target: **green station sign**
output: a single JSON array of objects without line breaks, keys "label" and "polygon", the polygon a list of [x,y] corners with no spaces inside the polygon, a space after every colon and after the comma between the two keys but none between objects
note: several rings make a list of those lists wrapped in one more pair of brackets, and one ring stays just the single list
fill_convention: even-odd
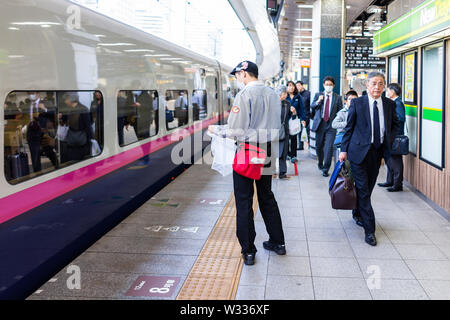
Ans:
[{"label": "green station sign", "polygon": [[420,5],[403,16],[384,27],[374,34],[374,54],[378,54],[414,41],[450,27],[450,0],[426,0]]}]

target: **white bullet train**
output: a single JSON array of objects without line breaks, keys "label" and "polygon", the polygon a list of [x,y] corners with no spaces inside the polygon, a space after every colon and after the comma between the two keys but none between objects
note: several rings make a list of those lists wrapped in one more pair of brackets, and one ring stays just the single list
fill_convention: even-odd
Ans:
[{"label": "white bullet train", "polygon": [[[65,0],[1,0],[0,5],[0,96],[5,103],[0,112],[0,169],[0,249],[0,299],[24,299],[79,254],[184,170],[188,164],[176,164],[171,159],[172,150],[180,137],[193,137],[204,132],[208,125],[224,122],[229,113],[237,89],[235,81],[229,77],[230,68],[210,59]],[[198,157],[205,145],[201,144],[193,150],[192,157]]]}]

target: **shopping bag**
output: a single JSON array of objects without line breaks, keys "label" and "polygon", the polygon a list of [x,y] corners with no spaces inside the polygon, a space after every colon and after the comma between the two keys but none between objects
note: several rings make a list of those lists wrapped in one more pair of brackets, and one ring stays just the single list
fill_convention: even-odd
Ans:
[{"label": "shopping bag", "polygon": [[236,151],[236,145],[234,140],[228,138],[224,138],[208,132],[208,135],[212,137],[211,146],[211,150],[213,157],[213,162],[211,168],[219,172],[223,176],[227,176],[233,172],[233,167],[232,167]]},{"label": "shopping bag", "polygon": [[57,137],[59,141],[65,141],[69,128],[67,125],[59,125],[57,129]]},{"label": "shopping bag", "polygon": [[297,135],[301,130],[301,123],[299,118],[298,120],[297,116],[295,119],[289,119],[289,134],[292,135]]},{"label": "shopping bag", "polygon": [[409,140],[408,136],[404,135],[399,135],[395,137],[391,150],[391,154],[394,155],[408,155],[409,153]]}]

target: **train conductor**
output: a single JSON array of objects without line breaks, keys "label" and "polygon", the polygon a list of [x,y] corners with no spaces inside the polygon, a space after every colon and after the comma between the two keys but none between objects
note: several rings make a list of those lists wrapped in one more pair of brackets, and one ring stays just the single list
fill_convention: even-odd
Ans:
[{"label": "train conductor", "polygon": [[[258,78],[258,68],[255,63],[248,61],[243,61],[232,70],[231,75],[235,76],[241,89],[235,98],[235,102],[230,114],[227,125],[219,126],[210,126],[209,131],[218,135],[236,139],[237,143],[244,142],[256,145],[266,150],[269,158],[271,147],[271,141],[278,140],[278,133],[281,126],[280,118],[281,104],[279,97],[272,88],[266,87]],[[242,248],[241,252],[246,265],[253,265],[255,261],[256,249],[254,242],[256,235],[254,223],[254,213],[252,208],[255,182],[256,184],[258,203],[269,237],[268,241],[263,242],[263,248],[273,251],[280,255],[286,254],[284,236],[279,209],[271,188],[272,178],[271,171],[267,174],[263,173],[260,180],[254,180],[243,176],[233,171],[233,183],[237,214],[237,237]]]}]

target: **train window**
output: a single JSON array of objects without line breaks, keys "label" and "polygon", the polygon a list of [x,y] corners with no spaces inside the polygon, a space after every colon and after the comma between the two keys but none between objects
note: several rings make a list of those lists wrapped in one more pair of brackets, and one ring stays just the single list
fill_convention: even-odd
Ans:
[{"label": "train window", "polygon": [[103,109],[103,94],[99,91],[78,91],[74,92],[58,91],[34,91],[30,92],[14,91],[8,95],[4,104],[4,118],[5,122],[4,141],[4,170],[6,178],[11,184],[15,184],[100,154],[103,148]]},{"label": "train window", "polygon": [[189,104],[188,99],[188,90],[166,90],[165,101],[166,126],[167,130],[169,130],[180,127],[188,123],[189,120],[188,115]]},{"label": "train window", "polygon": [[118,114],[118,129],[119,145],[122,146],[157,135],[159,123],[158,112],[158,93],[154,90],[122,90],[118,92],[117,102]]},{"label": "train window", "polygon": [[193,113],[193,121],[202,120],[206,118],[207,118],[207,91],[205,90],[194,90],[193,93],[192,97]]}]

